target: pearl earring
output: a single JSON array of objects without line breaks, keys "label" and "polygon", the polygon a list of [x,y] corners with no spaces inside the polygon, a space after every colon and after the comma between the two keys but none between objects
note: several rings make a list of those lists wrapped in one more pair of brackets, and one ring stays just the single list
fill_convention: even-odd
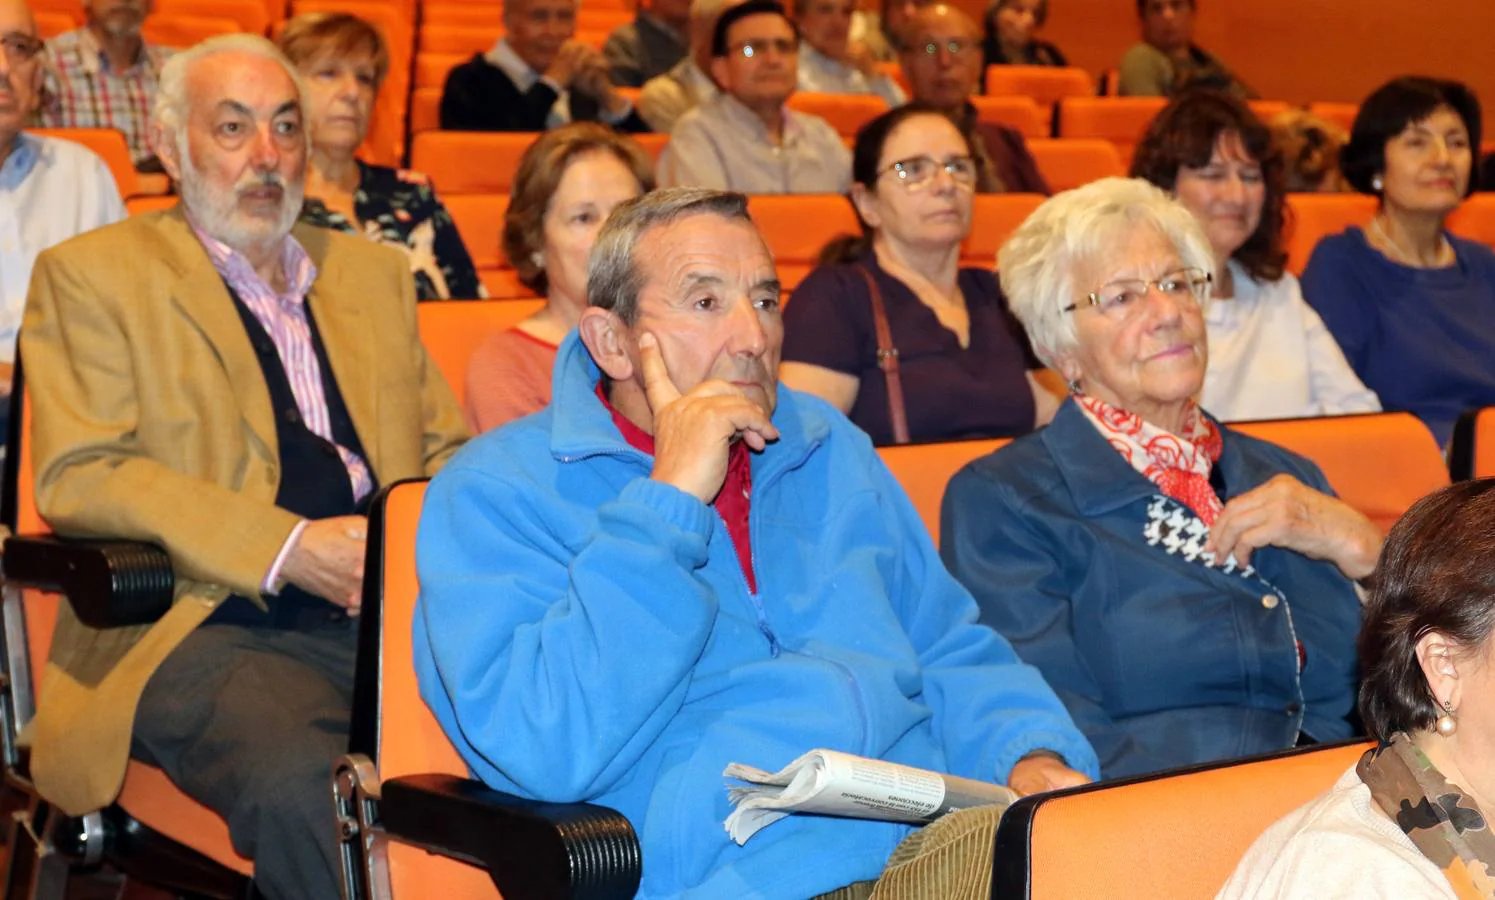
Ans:
[{"label": "pearl earring", "polygon": [[1443,706],[1445,714],[1438,717],[1435,723],[1436,732],[1446,738],[1452,736],[1457,730],[1457,722],[1453,715],[1453,709],[1451,701],[1444,701]]},{"label": "pearl earring", "polygon": [[1380,175],[1374,175],[1371,181],[1371,185],[1374,191],[1379,192],[1383,191],[1384,187],[1384,178]]},{"label": "pearl earring", "polygon": [[533,251],[530,257],[531,262],[536,268],[544,270],[545,266],[545,257],[542,251]]}]

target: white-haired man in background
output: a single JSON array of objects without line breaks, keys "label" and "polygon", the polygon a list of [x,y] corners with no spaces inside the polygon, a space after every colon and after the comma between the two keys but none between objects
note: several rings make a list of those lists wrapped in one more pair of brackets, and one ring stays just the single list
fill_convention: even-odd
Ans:
[{"label": "white-haired man in background", "polygon": [[32,768],[40,792],[70,815],[104,806],[118,793],[130,755],[161,767],[185,791],[226,817],[236,850],[254,859],[257,890],[270,899],[337,897],[333,809],[327,785],[333,759],[346,750],[364,553],[366,501],[381,483],[434,473],[465,437],[460,410],[417,339],[413,280],[400,253],[353,236],[297,224],[307,157],[303,91],[289,63],[263,38],[235,35],[210,40],[172,58],[164,68],[152,122],[152,144],[182,195],[177,209],[133,218],[60,245],[37,260],[20,346],[32,392],[37,503],[59,534],[155,541],[169,552],[176,576],[176,603],[156,624],[94,630],[65,609],[60,614],[35,724]]}]

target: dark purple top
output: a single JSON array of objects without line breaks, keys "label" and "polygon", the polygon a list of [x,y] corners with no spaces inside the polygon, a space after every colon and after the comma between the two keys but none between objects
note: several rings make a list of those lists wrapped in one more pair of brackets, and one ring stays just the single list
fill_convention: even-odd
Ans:
[{"label": "dark purple top", "polygon": [[978,268],[961,268],[957,282],[965,297],[970,323],[970,343],[966,349],[903,282],[881,270],[870,254],[857,263],[822,266],[811,272],[794,291],[785,309],[784,360],[815,365],[857,377],[861,384],[849,417],[879,445],[894,443],[885,377],[878,365],[876,333],[866,282],[855,267],[863,264],[872,270],[883,298],[894,343],[898,350],[908,426],[913,442],[1022,435],[1033,429],[1035,408],[1026,370],[1040,367],[1021,327],[1009,311],[993,274]]}]

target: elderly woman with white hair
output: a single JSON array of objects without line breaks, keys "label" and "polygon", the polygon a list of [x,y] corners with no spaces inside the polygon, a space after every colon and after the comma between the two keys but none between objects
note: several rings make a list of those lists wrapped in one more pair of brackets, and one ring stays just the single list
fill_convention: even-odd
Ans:
[{"label": "elderly woman with white hair", "polygon": [[1219,426],[1196,402],[1208,361],[1202,306],[1208,301],[1214,252],[1190,211],[1144,181],[1112,178],[1058,195],[1039,207],[998,254],[1002,288],[1041,358],[1064,376],[1072,391],[1049,426],[969,465],[952,480],[944,500],[941,555],[980,604],[982,620],[1008,638],[1025,661],[1041,670],[1098,752],[1107,778],[1351,737],[1360,603],[1354,581],[1372,574],[1382,537],[1368,519],[1334,497],[1314,464],[1284,449]]}]

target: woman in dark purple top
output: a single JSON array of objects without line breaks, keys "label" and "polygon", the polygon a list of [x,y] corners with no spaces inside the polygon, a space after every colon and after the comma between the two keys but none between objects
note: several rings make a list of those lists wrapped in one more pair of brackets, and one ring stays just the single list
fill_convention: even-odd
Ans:
[{"label": "woman in dark purple top", "polygon": [[820,266],[799,285],[786,307],[781,379],[792,388],[820,396],[845,413],[878,444],[896,443],[887,377],[881,367],[870,283],[876,285],[897,354],[909,440],[926,441],[1025,434],[1050,419],[1059,401],[1039,386],[1030,372],[1039,366],[989,271],[959,267],[960,244],[970,230],[975,171],[967,138],[945,115],[912,104],[885,114],[861,129],[854,149],[852,198],[865,231],[861,238],[839,240],[827,248]]}]

